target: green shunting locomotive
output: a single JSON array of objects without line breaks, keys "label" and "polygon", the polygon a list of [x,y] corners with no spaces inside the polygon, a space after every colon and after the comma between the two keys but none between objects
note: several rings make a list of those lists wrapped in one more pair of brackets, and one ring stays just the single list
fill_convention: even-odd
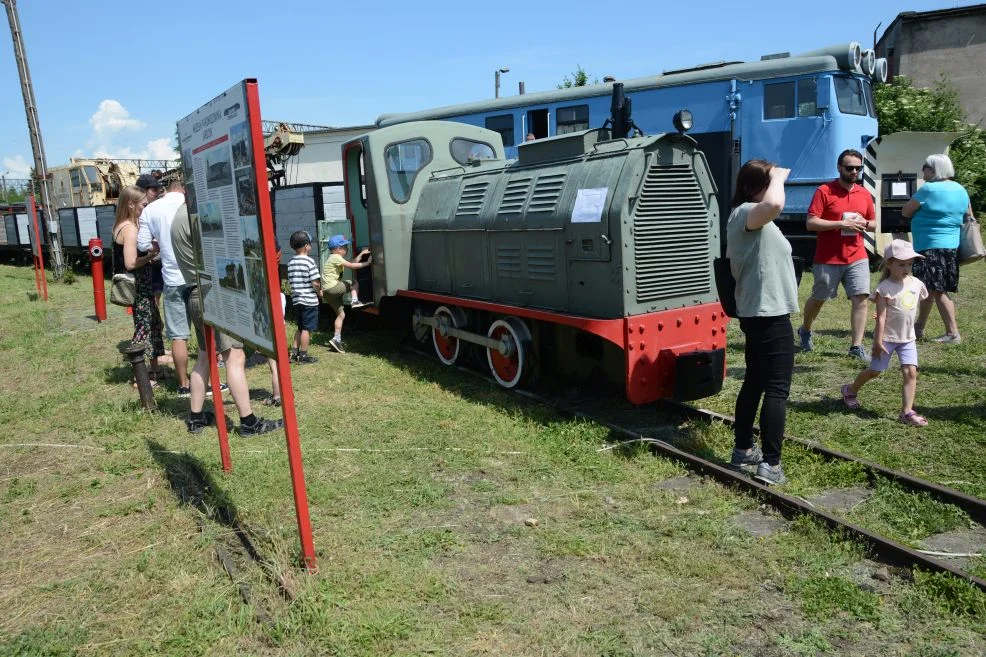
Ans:
[{"label": "green shunting locomotive", "polygon": [[684,110],[674,117],[678,133],[630,137],[629,101],[618,88],[613,94],[613,115],[605,127],[522,144],[517,160],[504,160],[502,140],[496,132],[459,123],[430,121],[401,124],[377,130],[342,146],[348,226],[356,248],[371,246],[373,267],[362,270],[361,290],[373,289],[374,313],[408,315],[417,338],[431,342],[440,361],[450,365],[477,356],[500,385],[509,389],[543,376],[583,380],[594,386],[622,385],[629,401],[640,404],[665,398],[698,399],[720,391],[725,370],[726,318],[718,300],[711,261],[721,252],[716,188],[702,152],[686,133],[691,116]]}]

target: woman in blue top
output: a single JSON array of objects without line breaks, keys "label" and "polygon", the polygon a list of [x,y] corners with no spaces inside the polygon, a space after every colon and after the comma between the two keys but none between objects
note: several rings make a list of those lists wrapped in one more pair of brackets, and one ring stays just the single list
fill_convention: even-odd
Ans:
[{"label": "woman in blue top", "polygon": [[928,156],[922,170],[924,184],[902,208],[903,217],[911,217],[911,229],[914,249],[925,258],[916,260],[912,274],[925,284],[930,295],[921,304],[915,326],[916,335],[920,340],[933,303],[937,306],[947,332],[934,341],[942,343],[959,343],[961,339],[957,326],[955,307],[948,293],[957,292],[959,276],[957,252],[961,227],[965,217],[974,217],[968,193],[961,185],[951,179],[956,175],[951,160],[945,154],[933,154]]},{"label": "woman in blue top", "polygon": [[[782,484],[787,482],[781,464],[781,450],[794,362],[794,342],[790,315],[798,310],[798,294],[790,244],[774,223],[785,205],[784,183],[791,171],[762,160],[750,160],[741,167],[737,177],[731,212],[727,224],[727,256],[736,282],[735,295],[740,326],[746,337],[745,354],[746,373],[736,403],[734,431],[735,437],[731,466],[757,465],[756,478],[768,484]],[[753,424],[762,399],[760,422],[762,450],[753,446]]]}]

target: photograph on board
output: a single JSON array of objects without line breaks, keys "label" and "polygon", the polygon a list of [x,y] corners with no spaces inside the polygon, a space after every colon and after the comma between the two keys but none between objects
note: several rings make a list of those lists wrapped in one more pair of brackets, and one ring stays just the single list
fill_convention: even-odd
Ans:
[{"label": "photograph on board", "polygon": [[256,190],[253,179],[253,170],[249,167],[236,170],[236,188],[239,213],[242,216],[251,216],[257,214]]},{"label": "photograph on board", "polygon": [[206,152],[205,156],[206,170],[206,184],[209,189],[225,186],[232,184],[232,167],[229,156],[229,150],[224,143]]},{"label": "photograph on board", "polygon": [[270,342],[273,340],[271,325],[269,297],[264,268],[263,260],[246,259],[246,271],[249,288],[249,295],[253,302],[253,310],[252,317],[254,330],[257,336],[261,337]]},{"label": "photograph on board", "polygon": [[248,258],[262,258],[263,255],[259,233],[259,225],[257,217],[242,217],[240,220],[240,232],[242,237],[243,251],[244,256]]},{"label": "photograph on board", "polygon": [[231,148],[233,156],[233,169],[246,166],[250,164],[250,155],[249,128],[248,123],[245,121],[234,126],[230,129],[230,133]]},{"label": "photograph on board", "polygon": [[210,201],[199,204],[199,210],[198,214],[201,231],[203,237],[222,237],[224,233],[221,207],[219,203]]},{"label": "photograph on board", "polygon": [[236,291],[245,292],[246,286],[243,262],[237,259],[223,258],[216,258],[216,272],[219,277],[219,284],[222,288]]}]

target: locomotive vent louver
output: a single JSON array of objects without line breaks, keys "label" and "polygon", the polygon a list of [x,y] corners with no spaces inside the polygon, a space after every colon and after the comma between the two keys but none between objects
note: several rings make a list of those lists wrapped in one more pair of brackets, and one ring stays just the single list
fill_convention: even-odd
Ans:
[{"label": "locomotive vent louver", "polygon": [[478,216],[483,206],[488,188],[490,184],[488,180],[483,180],[465,185],[457,206],[455,215],[456,217],[471,216]]},{"label": "locomotive vent louver", "polygon": [[655,164],[647,172],[633,216],[635,281],[637,304],[691,295],[708,294],[711,290],[709,258],[710,246],[708,208],[693,170],[687,165],[662,166]]}]

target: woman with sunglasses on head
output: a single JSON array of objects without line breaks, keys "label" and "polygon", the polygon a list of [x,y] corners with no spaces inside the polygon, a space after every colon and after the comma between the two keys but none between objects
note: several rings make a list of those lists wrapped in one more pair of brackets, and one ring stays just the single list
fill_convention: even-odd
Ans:
[{"label": "woman with sunglasses on head", "polygon": [[955,306],[948,294],[957,292],[959,276],[958,251],[961,227],[966,217],[974,218],[968,193],[961,185],[953,180],[955,173],[951,159],[945,154],[933,154],[928,156],[922,168],[924,183],[902,209],[902,216],[911,218],[911,229],[914,248],[922,257],[914,263],[913,275],[924,283],[930,295],[921,302],[915,326],[917,337],[921,339],[932,305],[937,305],[946,333],[934,341],[941,343],[958,343],[962,340],[957,326]]},{"label": "woman with sunglasses on head", "polygon": [[[113,232],[114,262],[123,264],[127,271],[134,273],[135,285],[135,298],[133,308],[134,333],[131,341],[133,345],[145,345],[145,356],[150,362],[150,372],[158,372],[158,358],[165,354],[161,318],[154,300],[151,265],[158,256],[157,249],[147,252],[139,252],[137,246],[137,236],[141,212],[147,203],[144,190],[134,185],[123,189],[118,200]],[[152,384],[156,384],[152,377]]]}]

